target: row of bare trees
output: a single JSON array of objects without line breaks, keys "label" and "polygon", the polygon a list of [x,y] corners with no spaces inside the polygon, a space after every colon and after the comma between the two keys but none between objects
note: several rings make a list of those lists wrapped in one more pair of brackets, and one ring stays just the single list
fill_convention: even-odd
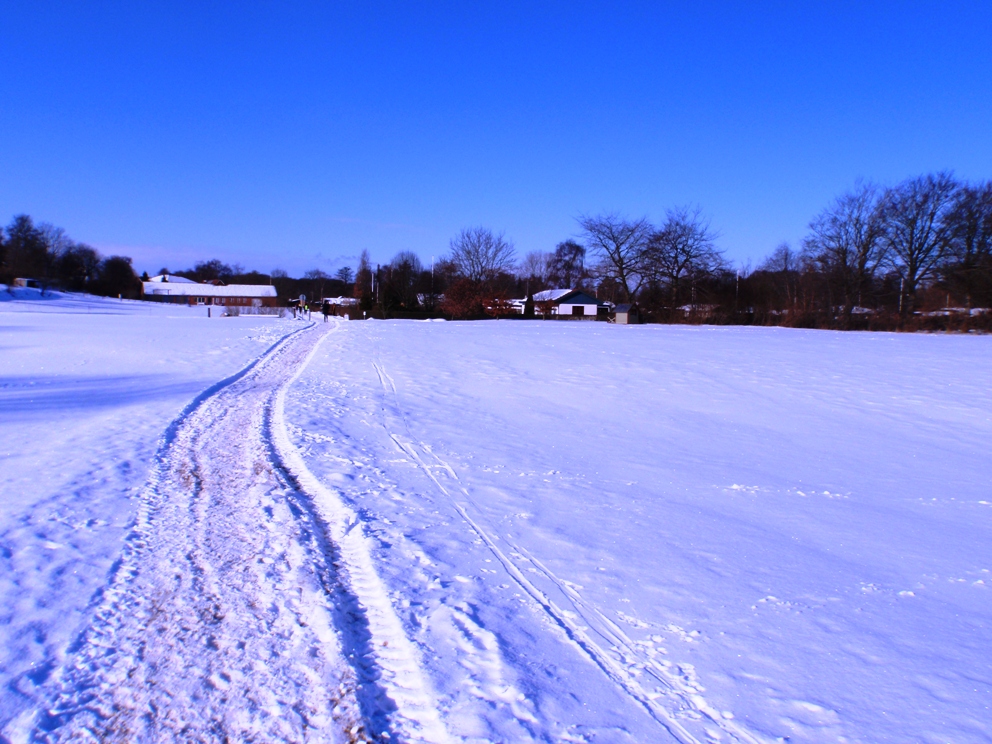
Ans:
[{"label": "row of bare trees", "polygon": [[521,263],[520,274],[530,289],[538,290],[550,286],[567,288],[586,287],[603,299],[615,302],[629,302],[635,299],[645,300],[671,311],[691,297],[693,287],[701,281],[727,269],[727,264],[715,243],[717,235],[699,208],[680,207],[669,210],[663,222],[656,227],[646,218],[630,219],[616,213],[583,216],[578,219],[581,243],[571,239],[560,243],[552,253],[529,253]]},{"label": "row of bare trees", "polygon": [[[503,233],[480,227],[464,229],[450,241],[449,253],[427,267],[412,251],[399,252],[386,266],[374,266],[365,250],[354,273],[346,266],[333,277],[316,268],[297,280],[276,269],[269,276],[212,260],[177,273],[201,281],[275,284],[284,299],[302,294],[317,297],[353,292],[364,311],[393,315],[442,312],[458,318],[508,313],[508,299],[529,297],[546,288],[582,288],[614,303],[638,300],[651,318],[662,321],[701,319],[717,322],[782,323],[836,327],[866,327],[866,318],[887,315],[906,320],[921,312],[959,306],[970,316],[973,308],[992,308],[992,182],[966,183],[942,172],[911,178],[890,187],[861,182],[837,198],[813,218],[798,250],[782,244],[754,271],[731,268],[717,244],[717,234],[699,208],[679,207],[668,210],[660,225],[614,213],[580,216],[575,238],[562,241],[551,252],[530,252],[518,262],[513,244]],[[0,283],[21,275],[68,289],[137,296],[141,290],[128,257],[102,257],[95,249],[70,239],[62,229],[19,215],[0,234]]]},{"label": "row of bare trees", "polygon": [[721,252],[714,246],[715,235],[699,209],[679,208],[670,210],[661,226],[652,226],[646,219],[630,220],[616,214],[583,217],[578,220],[581,242],[571,239],[560,242],[552,252],[533,251],[517,262],[514,247],[504,234],[480,226],[462,230],[450,243],[450,252],[427,272],[412,253],[402,252],[387,265],[373,268],[366,252],[363,256],[356,276],[355,293],[367,311],[377,306],[384,314],[435,310],[435,300],[442,299],[437,307],[452,317],[475,317],[509,314],[509,299],[529,297],[546,288],[584,288],[612,301],[629,301],[647,292],[662,293],[670,306],[675,308],[694,282],[726,267]]},{"label": "row of bare trees", "polygon": [[373,266],[367,250],[362,252],[355,278],[354,293],[363,312],[392,317],[415,316],[440,312],[459,318],[483,317],[491,313],[494,304],[504,307],[516,284],[514,246],[504,235],[482,227],[463,229],[450,243],[450,252],[428,267],[412,251],[401,251],[388,264]]},{"label": "row of bare trees", "polygon": [[908,179],[888,189],[871,183],[860,183],[839,197],[813,219],[799,252],[783,244],[748,278],[751,285],[765,287],[758,305],[774,312],[831,315],[840,327],[851,327],[853,315],[888,311],[906,319],[925,306],[924,298],[939,298],[939,306],[958,306],[968,313],[975,307],[992,305],[992,182],[974,184],[958,182],[950,173],[942,172]]},{"label": "row of bare trees", "polygon": [[[660,226],[654,226],[646,218],[630,219],[615,213],[580,217],[580,243],[565,241],[552,253],[530,253],[521,262],[520,273],[529,288],[581,285],[596,291],[600,298],[620,302],[637,299],[655,320],[705,320],[718,322],[785,323],[826,327],[914,327],[905,323],[923,310],[937,315],[955,306],[970,316],[974,308],[992,307],[992,182],[965,183],[944,172],[913,177],[890,187],[860,181],[813,218],[798,251],[782,244],[754,271],[730,268],[716,242],[718,236],[698,208],[671,208]],[[895,318],[891,321],[870,323],[869,316]]]}]

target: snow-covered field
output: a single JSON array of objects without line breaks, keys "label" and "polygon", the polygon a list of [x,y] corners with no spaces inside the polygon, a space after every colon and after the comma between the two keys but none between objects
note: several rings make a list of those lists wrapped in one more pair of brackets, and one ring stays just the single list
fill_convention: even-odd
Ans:
[{"label": "snow-covered field", "polygon": [[100,738],[314,740],[681,742],[728,741],[975,742],[992,740],[992,462],[992,338],[541,322],[381,322],[316,324],[265,318],[206,319],[200,311],[106,301],[0,302],[0,476],[0,738],[70,740],[88,732]]},{"label": "snow-covered field", "polygon": [[453,735],[488,740],[664,741],[664,729],[680,740],[905,741],[988,741],[992,735],[992,461],[992,338],[976,337],[527,322],[451,323],[375,322],[349,325],[330,338],[291,392],[288,413],[311,471],[353,503],[380,544],[375,558],[435,683],[437,700]]},{"label": "snow-covered field", "polygon": [[44,686],[65,661],[67,648],[89,622],[92,608],[123,548],[125,535],[137,516],[139,493],[148,476],[159,442],[170,422],[198,395],[239,370],[292,329],[271,318],[206,318],[206,310],[69,295],[41,298],[36,290],[16,290],[13,296],[0,287],[0,633],[0,737],[13,738],[34,720],[45,694]]}]

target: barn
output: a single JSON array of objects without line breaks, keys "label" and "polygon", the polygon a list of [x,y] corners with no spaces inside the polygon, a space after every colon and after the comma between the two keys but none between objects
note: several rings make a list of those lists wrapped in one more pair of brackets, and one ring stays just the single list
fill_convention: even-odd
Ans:
[{"label": "barn", "polygon": [[158,275],[143,283],[143,299],[152,301],[206,306],[243,307],[276,307],[278,303],[276,288],[270,285],[246,285],[215,283],[198,283],[185,278],[168,275]]}]

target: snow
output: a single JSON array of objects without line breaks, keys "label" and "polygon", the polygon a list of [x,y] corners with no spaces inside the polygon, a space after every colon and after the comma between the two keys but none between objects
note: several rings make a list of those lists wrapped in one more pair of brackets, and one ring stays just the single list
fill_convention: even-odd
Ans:
[{"label": "snow", "polygon": [[987,741],[991,734],[992,638],[988,635],[992,558],[989,554],[992,339],[985,337],[837,333],[775,329],[732,329],[504,321],[483,323],[352,323],[328,340],[288,395],[287,414],[310,471],[340,492],[379,543],[374,558],[430,673],[448,730],[466,740],[708,741]]},{"label": "snow", "polygon": [[534,294],[534,300],[538,302],[545,301],[553,301],[571,293],[576,290],[565,288],[563,289],[551,289],[538,292]]},{"label": "snow", "polygon": [[268,317],[208,319],[202,309],[103,299],[89,296],[0,289],[0,462],[2,489],[0,504],[0,719],[0,736],[12,738],[35,716],[51,676],[64,663],[69,645],[87,624],[93,598],[105,585],[137,513],[137,496],[149,474],[154,455],[167,425],[198,395],[248,363],[291,329]]},{"label": "snow", "polygon": [[238,284],[222,285],[195,283],[185,283],[181,284],[171,281],[166,284],[156,283],[151,281],[143,283],[144,293],[148,295],[191,296],[216,297],[250,297],[257,298],[277,296],[276,287],[268,285],[242,285]]},{"label": "snow", "polygon": [[837,333],[781,329],[638,326],[537,321],[316,323],[257,316],[211,319],[200,309],[19,290],[0,293],[0,468],[0,741],[57,740],[130,733],[146,740],[283,739],[431,741],[760,742],[989,741],[992,674],[989,442],[992,438],[992,337]]},{"label": "snow", "polygon": [[161,274],[149,278],[148,282],[178,283],[193,284],[198,284],[194,280],[179,276]]}]

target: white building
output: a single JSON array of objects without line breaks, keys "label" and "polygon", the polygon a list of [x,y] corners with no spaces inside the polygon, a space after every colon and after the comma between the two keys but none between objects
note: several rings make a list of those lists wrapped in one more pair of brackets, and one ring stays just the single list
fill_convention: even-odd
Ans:
[{"label": "white building", "polygon": [[270,285],[248,285],[200,283],[181,277],[166,275],[160,275],[143,282],[143,299],[153,301],[197,305],[211,305],[241,307],[276,307],[278,303],[276,288]]},{"label": "white building", "polygon": [[[600,301],[581,290],[575,289],[552,289],[538,292],[533,295],[535,313],[540,316],[566,317],[586,319],[595,319],[609,311],[608,303]],[[511,304],[517,312],[523,314],[526,300],[513,300]]]}]

